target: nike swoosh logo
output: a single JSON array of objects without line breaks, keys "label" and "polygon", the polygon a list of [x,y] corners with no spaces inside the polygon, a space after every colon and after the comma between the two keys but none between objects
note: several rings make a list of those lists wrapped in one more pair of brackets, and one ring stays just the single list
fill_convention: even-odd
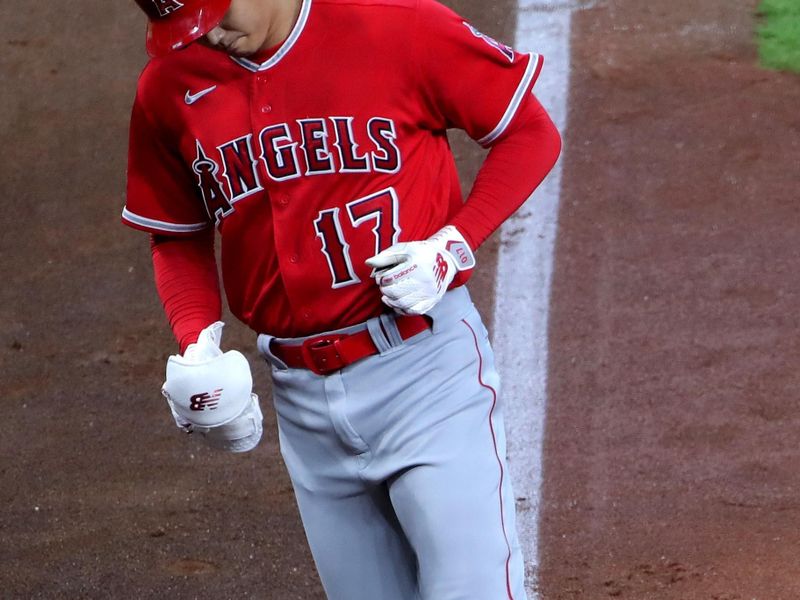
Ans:
[{"label": "nike swoosh logo", "polygon": [[205,89],[193,94],[190,93],[190,90],[187,90],[185,97],[185,104],[189,105],[193,104],[199,100],[199,99],[215,90],[217,86],[215,85]]}]

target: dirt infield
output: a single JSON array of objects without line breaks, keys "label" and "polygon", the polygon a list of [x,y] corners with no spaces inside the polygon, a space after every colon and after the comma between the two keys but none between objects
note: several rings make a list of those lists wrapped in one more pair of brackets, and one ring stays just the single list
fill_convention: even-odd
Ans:
[{"label": "dirt infield", "polygon": [[795,600],[800,597],[797,557],[800,549],[800,474],[798,463],[798,306],[800,281],[797,276],[800,170],[800,78],[759,70],[751,40],[753,1],[615,0],[575,14],[570,119],[551,311],[551,362],[541,536],[543,599]]},{"label": "dirt infield", "polygon": [[[753,0],[601,0],[574,15],[572,87],[551,317],[549,390],[541,532],[541,599],[794,600],[800,597],[800,478],[797,461],[800,278],[796,277],[800,136],[800,78],[759,70],[751,40]],[[78,5],[31,0],[23,12],[0,8],[2,134],[0,272],[0,360],[3,418],[0,453],[0,598],[263,598],[281,600],[323,598],[273,434],[246,457],[214,453],[178,436],[159,393],[165,360],[175,347],[154,292],[146,238],[118,224],[123,200],[127,122],[137,74],[144,63],[142,19],[132,2],[84,1]],[[447,2],[488,34],[511,41],[514,28],[513,2]],[[481,270],[471,286],[480,310],[491,316],[495,240],[480,251]],[[257,365],[251,334],[230,319],[224,345],[242,348]],[[455,148],[467,184],[481,155],[458,135]],[[264,369],[255,369],[256,387],[269,408],[269,388]],[[274,414],[267,409],[265,428],[274,432]]]}]

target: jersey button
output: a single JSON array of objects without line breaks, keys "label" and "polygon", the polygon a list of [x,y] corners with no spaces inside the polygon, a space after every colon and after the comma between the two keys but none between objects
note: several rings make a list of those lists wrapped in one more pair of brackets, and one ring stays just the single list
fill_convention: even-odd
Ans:
[{"label": "jersey button", "polygon": [[295,263],[295,264],[299,262],[299,256],[297,255],[292,255],[290,258],[290,262]]},{"label": "jersey button", "polygon": [[278,201],[281,206],[287,206],[289,202],[289,198],[287,196],[281,195]]},{"label": "jersey button", "polygon": [[267,114],[265,113],[269,113],[272,111],[272,107],[269,105],[265,105],[261,107],[261,112]]}]

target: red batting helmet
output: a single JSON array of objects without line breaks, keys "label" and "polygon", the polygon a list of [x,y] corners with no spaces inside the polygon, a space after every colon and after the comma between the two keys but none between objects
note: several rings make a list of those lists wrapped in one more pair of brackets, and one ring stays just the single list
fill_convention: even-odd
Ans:
[{"label": "red batting helmet", "polygon": [[146,48],[149,56],[156,57],[180,48],[201,37],[216,26],[223,18],[229,7],[231,0],[135,0],[141,9],[146,13],[149,19],[146,43]]}]

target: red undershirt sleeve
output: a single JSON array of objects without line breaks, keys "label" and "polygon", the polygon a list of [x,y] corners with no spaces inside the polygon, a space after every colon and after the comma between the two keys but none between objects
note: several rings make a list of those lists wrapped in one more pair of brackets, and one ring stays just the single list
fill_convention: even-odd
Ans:
[{"label": "red undershirt sleeve", "polygon": [[451,220],[474,250],[478,247],[510,216],[526,201],[553,167],[561,151],[561,136],[546,111],[532,93],[521,105],[516,116],[500,139],[494,143],[477,176],[473,187],[464,205]]},{"label": "red undershirt sleeve", "polygon": [[221,318],[221,299],[218,274],[214,249],[214,229],[209,229],[199,234],[187,237],[151,235],[151,248],[156,287],[171,327],[182,353],[190,343],[194,343],[203,329]]}]

